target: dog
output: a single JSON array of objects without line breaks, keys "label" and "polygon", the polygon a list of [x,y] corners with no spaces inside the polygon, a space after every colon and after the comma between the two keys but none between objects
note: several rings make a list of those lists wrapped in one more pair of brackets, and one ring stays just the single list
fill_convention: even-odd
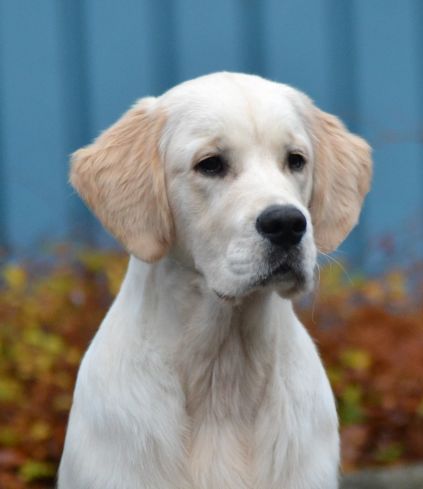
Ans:
[{"label": "dog", "polygon": [[84,357],[78,375],[58,478],[58,489],[333,489],[338,487],[339,446],[338,423],[333,395],[315,346],[293,310],[292,298],[312,289],[317,253],[334,251],[356,223],[371,180],[371,150],[364,140],[348,131],[337,118],[318,109],[306,95],[291,87],[251,75],[221,72],[184,82],[157,98],[143,98],[91,144],[72,155],[71,183],[104,225],[130,253],[129,267],[119,292]]}]

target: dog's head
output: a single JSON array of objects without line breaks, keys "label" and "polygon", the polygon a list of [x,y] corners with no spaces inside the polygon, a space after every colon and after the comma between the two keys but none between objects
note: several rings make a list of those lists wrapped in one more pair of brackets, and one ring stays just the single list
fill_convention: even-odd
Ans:
[{"label": "dog's head", "polygon": [[370,149],[364,140],[348,132],[338,119],[317,109],[305,95],[291,87],[250,75],[216,73],[181,84],[158,98],[142,99],[91,145],[76,152],[73,157],[71,181],[108,230],[118,238],[130,253],[147,262],[157,261],[167,253],[203,274],[209,287],[222,297],[239,297],[257,288],[272,286],[285,298],[312,285],[317,249],[326,252],[334,250],[357,222],[363,199],[369,188],[371,169]]}]

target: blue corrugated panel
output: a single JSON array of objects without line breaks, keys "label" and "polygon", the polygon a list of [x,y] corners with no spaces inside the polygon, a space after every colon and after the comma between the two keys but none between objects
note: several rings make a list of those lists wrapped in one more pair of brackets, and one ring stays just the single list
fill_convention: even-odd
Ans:
[{"label": "blue corrugated panel", "polygon": [[339,115],[351,129],[364,135],[374,147],[375,175],[372,192],[366,203],[360,224],[338,254],[352,256],[371,270],[399,257],[423,256],[423,102],[423,3],[419,0],[216,0],[209,2],[198,0],[86,0],[29,2],[25,0],[0,0],[0,175],[2,186],[0,197],[0,242],[15,252],[26,251],[41,243],[66,238],[104,244],[110,240],[67,184],[68,154],[89,141],[110,124],[140,96],[159,94],[176,83],[211,71],[228,70],[256,73],[297,87],[305,91],[324,109]]}]

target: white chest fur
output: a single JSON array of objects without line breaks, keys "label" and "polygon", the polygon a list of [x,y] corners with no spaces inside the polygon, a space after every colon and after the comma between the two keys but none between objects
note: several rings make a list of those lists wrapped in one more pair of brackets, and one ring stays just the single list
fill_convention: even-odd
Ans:
[{"label": "white chest fur", "polygon": [[150,269],[132,257],[129,269],[120,293],[87,352],[79,373],[59,477],[59,488],[122,489],[333,489],[337,487],[338,446],[337,421],[332,394],[313,343],[296,317],[289,302],[269,293],[253,295],[238,304],[223,302],[206,289],[202,278],[168,260]]}]

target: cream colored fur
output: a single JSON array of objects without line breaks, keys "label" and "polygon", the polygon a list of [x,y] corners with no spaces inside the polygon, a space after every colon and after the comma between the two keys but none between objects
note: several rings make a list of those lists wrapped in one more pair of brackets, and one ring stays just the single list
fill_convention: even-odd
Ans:
[{"label": "cream colored fur", "polygon": [[[369,148],[364,141],[348,132],[337,119],[318,110],[305,95],[287,86],[250,75],[219,73],[183,83],[156,99],[143,99],[91,145],[75,153],[70,177],[73,184],[107,228],[120,240],[132,256],[120,291],[83,359],[78,376],[59,475],[59,489],[333,489],[337,487],[339,452],[337,419],[333,396],[314,344],[292,310],[291,298],[312,287],[317,248],[330,252],[342,241],[355,224],[370,181],[371,165]],[[296,206],[306,216],[307,228],[294,258],[302,279],[290,272],[264,283],[259,281],[269,270],[269,246],[254,226],[260,211],[273,204]],[[219,153],[229,164],[226,176],[212,177],[201,174],[196,167],[198,162]],[[301,172],[291,172],[286,162],[288,152],[300,152],[308,162]]]}]

